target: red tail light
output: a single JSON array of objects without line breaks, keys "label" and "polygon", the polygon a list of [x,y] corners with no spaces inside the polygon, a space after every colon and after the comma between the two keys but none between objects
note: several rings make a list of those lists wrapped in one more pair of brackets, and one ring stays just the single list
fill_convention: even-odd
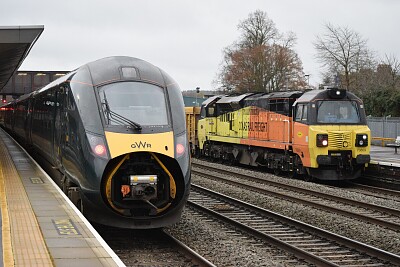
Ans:
[{"label": "red tail light", "polygon": [[87,133],[87,137],[92,151],[95,155],[100,157],[107,158],[107,149],[103,137],[91,134],[92,133]]},{"label": "red tail light", "polygon": [[178,155],[182,155],[185,151],[185,149],[184,145],[180,144],[177,144],[176,148],[176,152]]},{"label": "red tail light", "polygon": [[96,145],[96,147],[94,149],[95,154],[100,155],[98,156],[105,155],[106,149],[104,145],[98,144],[100,145]]},{"label": "red tail light", "polygon": [[185,154],[186,146],[187,145],[186,132],[184,132],[184,133],[176,138],[176,145],[175,147],[176,157],[180,157]]}]

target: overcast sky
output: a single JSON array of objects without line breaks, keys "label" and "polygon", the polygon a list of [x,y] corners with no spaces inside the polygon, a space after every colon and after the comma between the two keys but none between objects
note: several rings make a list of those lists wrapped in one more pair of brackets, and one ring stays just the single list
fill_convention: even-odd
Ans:
[{"label": "overcast sky", "polygon": [[19,70],[72,70],[88,62],[108,56],[121,55],[136,57],[147,61],[161,68],[172,76],[178,83],[182,90],[190,90],[199,87],[203,90],[214,89],[213,83],[221,63],[224,49],[240,37],[237,28],[239,21],[246,19],[250,13],[258,9],[265,11],[281,33],[294,32],[297,37],[296,51],[302,61],[305,74],[310,74],[310,83],[315,85],[320,82],[320,66],[316,60],[313,44],[317,35],[324,33],[324,23],[331,23],[335,26],[346,26],[360,34],[363,38],[368,40],[368,47],[381,57],[387,54],[395,55],[400,60],[400,0],[278,0],[274,1],[262,0],[138,0],[115,0],[111,1],[97,0],[36,0],[32,1],[12,0],[0,0],[0,26],[37,25],[44,25],[45,30]]}]

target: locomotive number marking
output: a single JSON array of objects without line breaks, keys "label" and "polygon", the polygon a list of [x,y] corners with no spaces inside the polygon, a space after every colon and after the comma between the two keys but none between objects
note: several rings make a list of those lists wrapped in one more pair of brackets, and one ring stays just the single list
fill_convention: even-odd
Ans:
[{"label": "locomotive number marking", "polygon": [[298,137],[302,137],[303,133],[301,132],[299,132],[297,133]]},{"label": "locomotive number marking", "polygon": [[59,220],[52,220],[53,223],[59,235],[81,235],[79,231],[75,226],[73,222],[69,219],[61,219]]},{"label": "locomotive number marking", "polygon": [[140,141],[138,142],[134,142],[136,143],[131,144],[131,148],[135,149],[138,148],[150,148],[153,146],[149,143]]}]

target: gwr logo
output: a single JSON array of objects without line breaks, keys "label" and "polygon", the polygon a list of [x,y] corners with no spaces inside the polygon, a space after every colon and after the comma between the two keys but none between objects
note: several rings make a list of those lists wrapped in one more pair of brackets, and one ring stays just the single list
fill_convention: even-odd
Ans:
[{"label": "gwr logo", "polygon": [[131,148],[135,149],[137,148],[141,149],[139,148],[151,148],[151,144],[146,142],[138,141],[140,142],[136,142],[132,144],[131,143]]}]

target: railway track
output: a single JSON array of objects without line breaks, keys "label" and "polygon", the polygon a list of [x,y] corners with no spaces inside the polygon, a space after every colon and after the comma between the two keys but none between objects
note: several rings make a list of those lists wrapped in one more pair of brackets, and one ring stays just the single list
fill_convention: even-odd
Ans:
[{"label": "railway track", "polygon": [[[301,188],[278,182],[242,174],[235,173],[218,168],[192,163],[192,168],[192,173],[198,175],[214,180],[216,180],[263,194],[315,207],[316,208],[354,218],[370,223],[382,226],[395,231],[400,231],[400,210],[394,209],[341,197],[312,190]],[[210,171],[229,176],[239,178],[240,181],[228,178],[223,178],[218,175],[210,173]],[[260,184],[266,185],[270,188],[264,186],[260,188]],[[193,167],[200,168],[202,171],[197,170]]]},{"label": "railway track", "polygon": [[360,178],[357,180],[361,182],[360,183],[373,186],[386,188],[395,190],[400,191],[400,168],[395,166],[391,166],[375,164],[370,164],[368,168],[366,173]]},{"label": "railway track", "polygon": [[347,182],[348,185],[352,187],[348,188],[345,189],[351,191],[355,192],[360,193],[378,198],[382,198],[382,199],[395,201],[400,202],[400,191],[382,188],[376,187],[354,182]]},{"label": "railway track", "polygon": [[400,257],[396,255],[373,247],[326,231],[272,212],[201,187],[192,184],[192,189],[188,205],[205,213],[212,217],[217,219],[258,239],[273,245],[294,255],[299,259],[299,264],[302,264],[302,260],[317,266],[396,266],[400,265]]},{"label": "railway track", "polygon": [[126,266],[156,266],[163,267],[178,266],[187,267],[197,266],[216,267],[214,265],[170,234],[162,230],[134,230],[113,228],[104,226],[96,225],[97,230]]},{"label": "railway track", "polygon": [[[236,250],[228,248],[225,250],[237,251],[237,255],[231,255],[232,260],[224,258],[225,252],[213,254],[209,252],[205,252],[212,262],[218,262],[217,266],[256,266],[260,267],[283,266],[287,267],[294,266],[298,267],[315,266],[301,259],[297,258],[293,254],[278,247],[270,243],[268,243],[253,235],[247,233],[236,227],[232,227],[232,225],[223,221],[204,211],[204,208],[199,208],[196,204],[192,204],[190,200],[185,209],[185,211],[190,217],[195,218],[198,223],[205,223],[217,229],[219,237],[223,236],[222,239],[225,243],[225,247],[233,242],[238,242],[243,250]],[[245,251],[255,251],[251,254],[256,258],[250,257]],[[237,260],[236,257],[243,257],[248,259],[248,262],[242,260],[244,259]],[[218,209],[223,209],[223,206],[219,206]],[[216,260],[215,257],[221,258]],[[254,253],[259,253],[255,255]]]}]

